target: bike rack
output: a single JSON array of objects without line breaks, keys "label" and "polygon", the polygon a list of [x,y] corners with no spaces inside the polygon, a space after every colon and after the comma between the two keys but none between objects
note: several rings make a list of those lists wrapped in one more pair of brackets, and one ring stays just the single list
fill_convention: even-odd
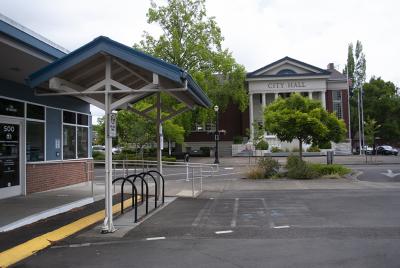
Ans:
[{"label": "bike rack", "polygon": [[137,178],[140,178],[141,180],[141,184],[142,204],[143,202],[143,183],[145,184],[146,188],[146,216],[148,213],[148,191],[149,193],[148,185],[147,181],[144,178],[141,174],[143,174],[141,173],[139,174],[133,174],[126,177],[127,181],[128,180],[133,177],[133,179],[129,181],[133,182],[131,183],[134,185]]},{"label": "bike rack", "polygon": [[146,172],[141,172],[143,173],[139,173],[138,176],[140,176],[144,179],[146,176],[150,176],[154,182],[155,184],[155,194],[154,192],[155,200],[155,207],[153,208],[157,208],[158,196],[158,187],[157,187],[158,185],[156,180],[153,175],[150,174],[152,173]]},{"label": "bike rack", "polygon": [[134,214],[135,224],[137,221],[137,206],[138,202],[137,193],[137,189],[132,181],[127,178],[123,177],[121,177],[114,179],[112,182],[113,184],[118,181],[122,180],[121,189],[121,214],[125,213],[124,212],[124,204],[123,206],[124,200],[123,201],[124,188],[125,182],[129,182],[131,184],[132,188],[132,208],[134,208]]},{"label": "bike rack", "polygon": [[[165,194],[165,180],[162,174],[160,173],[156,170],[149,170],[147,173],[152,177],[154,178],[155,177],[150,174],[152,173],[156,173],[162,180],[162,204],[164,204]],[[156,182],[156,186],[157,188],[157,184]],[[158,196],[157,197],[158,199]]]}]

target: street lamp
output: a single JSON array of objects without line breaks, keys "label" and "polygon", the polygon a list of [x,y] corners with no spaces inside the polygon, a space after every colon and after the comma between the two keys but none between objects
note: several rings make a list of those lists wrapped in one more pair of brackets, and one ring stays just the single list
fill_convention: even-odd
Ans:
[{"label": "street lamp", "polygon": [[219,108],[216,104],[214,107],[214,111],[216,112],[216,121],[215,138],[215,159],[214,164],[219,164],[218,146],[219,136],[219,121],[218,114]]}]

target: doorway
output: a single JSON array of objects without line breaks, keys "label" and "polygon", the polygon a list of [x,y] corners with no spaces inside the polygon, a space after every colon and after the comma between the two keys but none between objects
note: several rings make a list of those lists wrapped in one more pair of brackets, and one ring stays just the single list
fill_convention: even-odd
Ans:
[{"label": "doorway", "polygon": [[23,194],[24,184],[23,178],[25,177],[23,171],[25,170],[23,164],[23,139],[23,120],[4,118],[0,117],[0,199],[6,198]]}]

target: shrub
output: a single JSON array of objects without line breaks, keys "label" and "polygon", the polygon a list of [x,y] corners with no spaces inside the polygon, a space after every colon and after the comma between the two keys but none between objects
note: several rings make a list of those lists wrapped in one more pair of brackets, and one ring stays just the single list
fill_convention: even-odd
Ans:
[{"label": "shrub", "polygon": [[308,164],[311,169],[319,175],[321,176],[332,175],[337,175],[342,176],[351,172],[351,170],[341,165],[335,164],[329,165],[323,164],[312,163]]},{"label": "shrub", "polygon": [[307,152],[320,152],[320,150],[318,146],[313,145],[307,149]]},{"label": "shrub", "polygon": [[317,146],[321,149],[330,149],[332,148],[331,143],[332,142],[329,141],[325,142],[320,142]]},{"label": "shrub", "polygon": [[98,161],[105,160],[105,153],[97,151],[93,151],[92,154],[93,159]]},{"label": "shrub", "polygon": [[233,144],[242,144],[243,142],[243,137],[241,136],[234,136],[233,139]]},{"label": "shrub", "polygon": [[287,172],[287,176],[292,179],[312,179],[317,177],[319,175],[312,169],[311,169],[309,165],[298,156],[296,155],[290,155],[289,157],[288,155],[286,167],[288,171]]},{"label": "shrub", "polygon": [[278,147],[272,147],[271,150],[272,153],[282,152],[282,150]]},{"label": "shrub", "polygon": [[265,158],[261,158],[258,162],[258,167],[262,169],[264,172],[264,176],[265,178],[269,178],[277,174],[280,166],[278,161],[273,159],[270,157],[263,157]]},{"label": "shrub", "polygon": [[256,144],[255,148],[258,150],[268,150],[269,145],[265,140],[261,140]]},{"label": "shrub", "polygon": [[296,147],[292,149],[292,152],[300,152],[300,149],[297,147]]},{"label": "shrub", "polygon": [[252,167],[247,173],[247,178],[252,179],[263,179],[264,177],[264,170],[257,166],[258,167]]}]

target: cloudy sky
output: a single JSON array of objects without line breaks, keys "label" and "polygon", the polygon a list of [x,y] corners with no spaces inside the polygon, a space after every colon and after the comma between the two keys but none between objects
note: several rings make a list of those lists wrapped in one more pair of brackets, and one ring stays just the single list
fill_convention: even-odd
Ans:
[{"label": "cloudy sky", "polygon": [[[379,76],[400,86],[400,72],[398,66],[400,59],[400,20],[398,16],[400,8],[400,2],[395,0],[337,0],[333,1],[315,0],[229,0],[207,0],[208,16],[215,16],[225,38],[224,47],[231,51],[238,62],[244,65],[247,71],[252,71],[285,56],[289,56],[324,69],[329,62],[334,62],[338,70],[342,70],[346,61],[348,44],[360,40],[363,45],[367,63],[367,76]],[[1,0],[1,13],[71,51],[90,41],[101,34],[127,45],[140,41],[144,30],[156,35],[160,33],[157,25],[148,25],[146,19],[146,13],[150,5],[150,0],[116,0],[112,1],[98,0],[71,0],[67,1],[41,0],[30,1],[22,0]],[[93,110],[94,115],[98,114],[98,110]]]}]

